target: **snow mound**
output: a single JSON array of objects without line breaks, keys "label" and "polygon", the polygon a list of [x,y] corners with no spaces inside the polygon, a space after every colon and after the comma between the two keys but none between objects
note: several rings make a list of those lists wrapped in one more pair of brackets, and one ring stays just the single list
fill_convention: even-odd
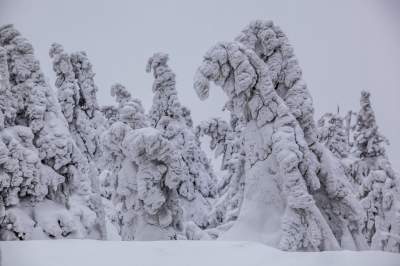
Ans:
[{"label": "snow mound", "polygon": [[197,241],[184,241],[124,242],[81,240],[61,240],[59,241],[40,241],[0,242],[2,253],[2,266],[107,266],[111,265],[115,266],[132,265],[145,266],[168,265],[179,266],[226,266],[249,266],[263,265],[283,266],[288,265],[305,266],[322,265],[359,266],[377,265],[384,266],[398,266],[400,261],[400,255],[378,251],[365,251],[361,252],[347,251],[323,252],[285,252],[258,243],[250,242]]}]

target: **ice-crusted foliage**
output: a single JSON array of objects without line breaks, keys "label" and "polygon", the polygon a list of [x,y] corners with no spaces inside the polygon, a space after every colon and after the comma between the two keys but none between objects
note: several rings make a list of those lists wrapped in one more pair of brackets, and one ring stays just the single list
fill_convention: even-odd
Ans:
[{"label": "ice-crusted foliage", "polygon": [[366,213],[365,219],[363,221],[363,233],[372,249],[376,249],[396,252],[400,252],[400,200],[399,177],[394,171],[386,155],[385,150],[386,138],[379,131],[374,112],[371,105],[369,92],[362,91],[360,103],[361,108],[358,114],[355,128],[353,133],[354,137],[354,150],[353,155],[355,158],[349,166],[348,170],[358,187],[358,196]]},{"label": "ice-crusted foliage", "polygon": [[101,111],[103,115],[106,120],[106,127],[108,127],[110,126],[118,120],[118,108],[112,105],[101,106]]},{"label": "ice-crusted foliage", "polygon": [[119,83],[117,83],[111,86],[111,96],[114,97],[115,97],[115,101],[118,103],[119,107],[121,106],[132,99],[132,95],[131,94],[126,88],[126,87]]},{"label": "ice-crusted foliage", "polygon": [[99,109],[97,102],[96,94],[97,88],[94,84],[92,66],[88,60],[85,52],[78,52],[70,55],[64,51],[63,47],[59,44],[53,42],[49,52],[50,56],[53,60],[53,68],[56,74],[56,82],[55,84],[58,89],[58,98],[64,115],[67,121],[71,132],[78,146],[85,155],[89,161],[97,160],[101,153],[99,141],[99,133],[102,129],[102,114]]},{"label": "ice-crusted foliage", "polygon": [[97,98],[96,94],[98,89],[95,84],[94,79],[95,73],[93,72],[92,65],[89,60],[85,51],[80,51],[71,54],[70,58],[78,85],[80,89],[80,97],[79,104],[81,109],[86,113],[89,118],[94,118],[99,109]]},{"label": "ice-crusted foliage", "polygon": [[82,238],[101,238],[103,234],[103,223],[104,215],[95,195],[91,189],[91,183],[88,164],[68,132],[67,126],[53,91],[46,82],[45,78],[40,69],[39,63],[34,57],[32,45],[11,25],[0,26],[0,72],[1,80],[0,109],[1,113],[0,142],[1,149],[0,176],[1,190],[0,207],[2,219],[0,231],[1,239],[14,240],[75,237]]},{"label": "ice-crusted foliage", "polygon": [[[240,208],[243,197],[244,185],[244,164],[245,162],[243,148],[243,140],[240,133],[240,128],[237,126],[234,128],[224,120],[220,118],[214,118],[201,122],[196,128],[196,136],[199,138],[203,136],[210,136],[210,149],[214,151],[216,157],[222,156],[221,164],[222,176],[220,176],[217,187],[218,199],[213,205],[213,209],[210,215],[208,228],[220,228],[225,231],[239,215]],[[212,229],[208,231],[212,234],[218,235],[220,232]]]},{"label": "ice-crusted foliage", "polygon": [[187,127],[193,127],[193,121],[191,117],[191,113],[190,109],[184,106],[182,108],[182,118],[183,118],[185,122]]},{"label": "ice-crusted foliage", "polygon": [[316,141],[316,128],[313,116],[314,110],[311,96],[302,77],[302,71],[296,58],[292,46],[290,45],[287,37],[281,29],[271,21],[265,20],[257,20],[252,22],[246,27],[242,31],[236,39],[236,40],[255,52],[266,64],[269,69],[272,84],[278,94],[285,102],[293,116],[299,121],[300,125],[304,132],[305,139],[309,145]]},{"label": "ice-crusted foliage", "polygon": [[124,190],[123,186],[130,183],[122,182],[121,178],[125,178],[125,175],[130,175],[131,179],[135,178],[128,173],[123,172],[124,161],[128,158],[123,152],[122,143],[128,133],[136,129],[146,127],[148,123],[140,100],[133,98],[127,89],[122,85],[118,83],[111,86],[111,96],[115,97],[118,106],[107,106],[102,108],[102,112],[106,118],[107,122],[106,130],[101,135],[101,139],[103,154],[100,160],[101,170],[100,178],[101,188],[101,193],[104,198],[105,205],[110,207],[106,217],[119,233],[121,233],[121,226],[123,213],[121,200],[120,189]]},{"label": "ice-crusted foliage", "polygon": [[[243,132],[244,136],[244,149],[246,157],[246,175],[244,197],[238,220],[223,238],[228,239],[241,237],[260,240],[272,245],[278,246],[285,250],[319,250],[339,248],[339,244],[307,189],[307,177],[303,176],[299,166],[304,158],[304,154],[308,149],[301,129],[285,103],[275,91],[269,75],[269,70],[266,64],[252,51],[237,43],[220,43],[209,50],[204,57],[204,61],[197,71],[194,86],[199,96],[204,99],[208,94],[210,80],[223,88],[228,97],[227,109],[246,122]],[[315,176],[312,185],[316,190],[319,184]],[[246,231],[246,236],[239,235]]]},{"label": "ice-crusted foliage", "polygon": [[148,61],[146,70],[153,73],[155,80],[153,84],[153,104],[150,110],[149,115],[152,126],[160,130],[164,136],[174,144],[175,148],[182,158],[188,171],[188,176],[179,184],[179,191],[184,209],[184,218],[188,221],[193,221],[198,227],[205,227],[208,222],[207,214],[211,209],[211,205],[208,198],[214,198],[216,191],[216,178],[213,172],[211,164],[203,150],[201,148],[199,140],[195,137],[189,110],[180,104],[175,86],[175,75],[167,63],[168,59],[168,55],[163,53],[155,53]]},{"label": "ice-crusted foliage", "polygon": [[115,97],[118,106],[108,106],[101,108],[108,122],[108,127],[101,137],[101,142],[103,145],[104,153],[102,157],[103,170],[107,170],[112,172],[111,176],[116,177],[122,163],[124,157],[123,156],[121,146],[122,141],[126,134],[126,131],[130,129],[137,129],[146,127],[148,123],[146,118],[144,109],[140,100],[132,97],[128,90],[122,84],[116,83],[111,88],[111,96]]},{"label": "ice-crusted foliage", "polygon": [[346,135],[344,120],[339,114],[326,113],[319,119],[318,124],[318,137],[319,141],[325,145],[331,152],[339,158],[343,158],[347,156],[349,152],[349,148],[348,139]]},{"label": "ice-crusted foliage", "polygon": [[140,100],[136,98],[132,98],[131,94],[127,90],[122,84],[116,83],[111,88],[111,95],[115,98],[118,105],[118,120],[128,125],[133,129],[145,127],[148,124],[145,115],[145,111]]},{"label": "ice-crusted foliage", "polygon": [[162,136],[161,132],[156,129],[147,127],[139,128],[133,128],[127,123],[117,121],[103,134],[102,141],[104,145],[104,153],[108,156],[107,160],[105,178],[103,182],[103,195],[113,202],[116,212],[113,217],[109,217],[111,221],[117,228],[123,240],[158,240],[177,239],[182,229],[182,210],[180,206],[177,189],[183,178],[187,176],[181,156],[176,152],[172,143]]},{"label": "ice-crusted foliage", "polygon": [[153,104],[149,112],[149,116],[151,120],[151,126],[156,127],[159,122],[163,117],[167,117],[171,118],[175,120],[181,120],[183,116],[183,112],[181,104],[180,104],[175,86],[176,86],[175,75],[168,65],[168,55],[163,53],[156,53],[151,57],[149,59],[146,68],[146,72],[153,72],[155,80],[152,89],[154,93],[153,100]]},{"label": "ice-crusted foliage", "polygon": [[124,195],[124,207],[126,210],[123,215],[123,225],[121,230],[123,238],[142,240],[173,239],[177,239],[177,231],[182,230],[182,211],[180,207],[177,190],[180,183],[185,176],[183,162],[179,154],[175,150],[171,142],[164,138],[158,130],[151,128],[144,128],[132,131],[125,139],[122,144],[124,153],[128,158],[129,164],[124,166],[132,171],[130,176],[135,178],[128,180],[124,180],[128,186],[121,190],[121,194]]},{"label": "ice-crusted foliage", "polygon": [[361,158],[385,156],[385,149],[384,144],[388,142],[385,137],[378,132],[378,127],[376,121],[374,112],[371,105],[370,98],[370,93],[366,91],[361,92],[360,106],[361,104],[361,109],[358,114],[357,119],[356,126],[354,134],[354,140],[356,148],[358,153]]},{"label": "ice-crusted foliage", "polygon": [[[335,206],[319,206],[325,216],[340,216],[343,221],[338,227],[328,218],[331,228],[335,227],[334,232],[336,237],[340,240],[351,226],[351,234],[355,241],[356,248],[361,249],[365,247],[365,243],[360,243],[360,226],[356,226],[362,215],[362,209],[352,193],[348,178],[340,165],[339,159],[333,158],[328,150],[317,139],[318,134],[313,116],[314,110],[310,94],[302,77],[302,71],[286,36],[278,26],[274,25],[272,21],[257,20],[249,24],[239,35],[236,40],[255,52],[265,63],[268,67],[273,88],[289,109],[291,114],[296,118],[302,130],[309,149],[302,149],[305,162],[300,165],[302,175],[310,176],[306,179],[312,181],[308,183],[309,188],[325,200],[316,202],[333,202]],[[346,249],[349,241],[341,245]]]},{"label": "ice-crusted foliage", "polygon": [[202,122],[195,128],[196,136],[199,138],[206,135],[210,137],[210,141],[209,148],[214,151],[215,158],[221,155],[223,156],[222,160],[221,169],[224,170],[228,167],[229,161],[235,154],[239,153],[239,147],[236,146],[237,143],[234,143],[235,135],[232,128],[226,121],[221,118],[213,118]]},{"label": "ice-crusted foliage", "polygon": [[[309,146],[312,146],[312,150],[307,149],[303,150],[305,161],[301,166],[302,173],[307,175],[312,184],[310,188],[315,189],[320,187],[316,174],[321,166],[318,160],[317,155],[323,153],[320,145],[314,145],[317,141],[317,133],[313,115],[314,111],[311,95],[308,91],[307,86],[302,77],[302,72],[293,49],[289,43],[288,39],[281,29],[271,21],[265,20],[258,20],[251,22],[247,27],[246,26],[235,40],[252,50],[262,59],[269,69],[269,73],[272,85],[279,97],[284,100],[291,113],[297,120],[303,132],[306,141]],[[318,154],[315,154],[314,149],[318,149]]]},{"label": "ice-crusted foliage", "polygon": [[147,120],[145,114],[145,112],[140,100],[132,97],[128,90],[122,84],[116,83],[111,88],[111,96],[115,97],[118,106],[107,106],[101,109],[108,122],[107,130],[105,130],[101,136],[101,142],[103,146],[103,155],[101,159],[102,176],[101,185],[104,193],[103,194],[106,198],[111,199],[116,190],[118,173],[122,166],[123,161],[125,157],[122,152],[121,144],[125,136],[130,129],[139,129],[147,126]]},{"label": "ice-crusted foliage", "polygon": [[362,204],[366,211],[366,219],[364,223],[365,226],[363,231],[372,249],[384,250],[394,252],[400,252],[400,226],[399,222],[400,216],[400,202],[398,178],[393,172],[390,165],[386,160],[381,158],[377,163],[379,167],[375,167],[375,170],[371,170],[367,177],[363,180],[362,187],[362,192],[364,193],[361,197]]}]

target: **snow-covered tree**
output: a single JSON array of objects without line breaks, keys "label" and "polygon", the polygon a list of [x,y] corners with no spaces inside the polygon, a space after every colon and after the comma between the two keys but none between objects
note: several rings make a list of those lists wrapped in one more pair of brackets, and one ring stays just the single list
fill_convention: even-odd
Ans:
[{"label": "snow-covered tree", "polygon": [[153,90],[154,94],[152,107],[149,112],[150,121],[152,126],[161,131],[164,137],[173,142],[178,153],[182,155],[182,158],[188,170],[188,176],[179,184],[179,193],[184,210],[184,217],[186,221],[192,221],[198,226],[204,228],[208,223],[208,214],[211,210],[211,204],[208,198],[213,198],[216,193],[216,179],[210,162],[205,153],[201,148],[199,140],[195,135],[189,110],[181,105],[177,96],[175,75],[167,63],[168,59],[168,55],[163,53],[155,53],[148,61],[146,70],[153,73],[155,80],[153,84]]},{"label": "snow-covered tree", "polygon": [[385,156],[385,149],[384,144],[388,142],[385,137],[378,132],[378,127],[376,121],[374,112],[371,105],[370,98],[370,93],[364,90],[361,94],[360,104],[361,108],[357,116],[356,126],[354,134],[354,140],[356,148],[360,158],[372,158],[380,156]]},{"label": "snow-covered tree", "polygon": [[103,238],[105,233],[104,222],[104,214],[101,203],[92,188],[89,165],[72,138],[54,92],[46,82],[38,61],[35,59],[32,45],[11,25],[0,26],[0,78],[1,82],[0,105],[0,185],[0,207],[1,213],[0,236],[2,240],[26,239],[71,238]]},{"label": "snow-covered tree", "polygon": [[325,145],[331,152],[339,158],[347,157],[349,150],[348,138],[347,138],[344,118],[338,113],[337,114],[331,113],[326,113],[319,119],[318,124],[318,137],[319,141]]},{"label": "snow-covered tree", "polygon": [[146,127],[148,123],[145,115],[145,111],[140,100],[136,98],[132,98],[131,94],[129,93],[123,85],[119,84],[114,84],[111,89],[111,95],[116,98],[118,105],[118,114],[119,120],[134,129]]},{"label": "snow-covered tree", "polygon": [[287,37],[281,29],[271,21],[265,20],[257,20],[252,22],[246,27],[242,31],[236,39],[236,40],[255,52],[265,63],[268,66],[272,84],[277,93],[285,102],[293,116],[298,120],[300,125],[304,132],[305,139],[309,145],[316,141],[317,135],[313,114],[314,110],[312,103],[312,98],[302,77],[302,71],[292,48]]},{"label": "snow-covered tree", "polygon": [[215,159],[221,156],[221,167],[222,173],[217,185],[218,200],[213,205],[213,209],[210,215],[209,222],[210,223],[208,232],[217,237],[220,232],[214,228],[226,230],[238,217],[243,197],[244,185],[244,165],[245,161],[243,151],[243,143],[239,126],[234,126],[230,125],[224,120],[220,118],[215,118],[201,122],[196,128],[196,136],[199,138],[203,136],[210,136],[210,149],[214,151],[215,155]]},{"label": "snow-covered tree", "polygon": [[[208,51],[195,77],[195,88],[201,99],[208,97],[209,81],[213,81],[223,88],[228,97],[227,109],[246,122],[243,130],[246,161],[245,172],[245,188],[242,206],[238,220],[223,238],[228,239],[233,238],[259,240],[286,250],[317,250],[334,249],[352,244],[354,249],[362,245],[358,225],[360,208],[350,189],[343,170],[331,154],[318,145],[320,153],[316,156],[309,146],[316,137],[311,100],[304,84],[296,74],[299,69],[296,61],[288,55],[284,57],[281,53],[278,58],[285,58],[288,62],[280,61],[285,67],[280,66],[281,70],[292,68],[287,72],[274,73],[274,65],[265,64],[265,55],[255,53],[250,46],[235,42],[218,44]],[[280,32],[282,51],[292,50],[282,32]],[[286,85],[277,90],[277,81],[286,78]],[[276,35],[272,29],[258,36],[266,37]],[[254,47],[262,46],[255,35],[252,40],[258,44]],[[326,168],[320,170],[318,175],[319,164],[324,164]],[[336,218],[336,224],[328,222],[332,217]],[[266,22],[266,26],[273,27],[272,22]],[[265,22],[255,22],[256,26]],[[265,39],[267,46],[271,43]],[[313,198],[317,198],[318,206]]]},{"label": "snow-covered tree", "polygon": [[[104,153],[100,161],[102,171],[101,176],[101,184],[103,196],[111,200],[117,191],[118,179],[118,175],[125,157],[121,148],[122,142],[128,130],[142,128],[147,126],[147,119],[142,104],[139,99],[133,98],[127,89],[122,84],[116,83],[111,88],[111,96],[115,97],[118,106],[111,106],[103,107],[102,110],[108,122],[107,128],[101,136],[101,140],[103,152]],[[112,200],[116,203],[120,200],[118,198]]]},{"label": "snow-covered tree", "polygon": [[305,140],[309,149],[302,150],[305,162],[300,164],[301,173],[306,177],[308,187],[311,193],[318,197],[317,204],[333,230],[336,237],[343,248],[362,249],[367,248],[360,236],[361,225],[359,223],[363,214],[361,206],[352,193],[352,189],[341,162],[331,154],[325,146],[318,141],[318,133],[314,119],[314,110],[311,96],[302,77],[302,71],[286,36],[281,29],[270,21],[257,20],[249,24],[239,35],[236,40],[256,53],[268,67],[273,88],[289,109],[291,114],[295,117],[303,132]]},{"label": "snow-covered tree", "polygon": [[98,105],[96,96],[97,88],[94,82],[94,75],[91,64],[88,59],[85,52],[79,52],[68,55],[60,44],[53,43],[49,51],[50,56],[53,60],[53,68],[56,74],[56,82],[55,84],[58,89],[58,98],[64,115],[67,121],[71,132],[78,146],[90,162],[99,158],[101,151],[99,141],[99,134],[102,130],[103,118]]},{"label": "snow-covered tree", "polygon": [[117,212],[116,219],[112,222],[116,225],[123,240],[163,240],[180,238],[183,229],[182,220],[183,211],[180,206],[178,192],[179,185],[188,174],[183,162],[181,154],[175,150],[174,144],[164,137],[160,131],[147,125],[147,120],[141,103],[138,99],[134,99],[122,84],[114,84],[111,89],[111,93],[115,98],[118,104],[118,114],[116,120],[104,133],[102,137],[102,142],[104,146],[104,157],[106,176],[103,181],[103,194],[112,201]]},{"label": "snow-covered tree", "polygon": [[[118,105],[116,106],[113,105],[102,107],[102,111],[106,118],[107,122],[106,129],[101,135],[101,140],[103,153],[99,163],[101,170],[100,178],[101,186],[101,193],[104,198],[104,203],[107,210],[107,218],[110,223],[114,225],[116,231],[120,234],[123,223],[122,219],[127,209],[123,210],[123,198],[121,191],[127,190],[123,187],[130,182],[122,182],[122,179],[127,178],[134,179],[131,173],[127,173],[122,171],[127,156],[123,152],[122,143],[127,134],[136,129],[146,127],[148,123],[145,114],[144,109],[139,99],[133,98],[127,89],[122,85],[118,83],[111,86],[111,94],[115,99]],[[126,237],[120,236],[124,239]]]},{"label": "snow-covered tree", "polygon": [[243,118],[246,123],[244,130],[244,145],[246,156],[246,175],[244,197],[240,214],[236,223],[225,235],[225,239],[237,238],[248,239],[256,238],[267,243],[287,250],[333,248],[338,248],[338,244],[327,224],[316,206],[312,196],[308,193],[306,183],[298,168],[302,155],[298,146],[306,143],[301,143],[302,133],[284,103],[275,92],[270,79],[266,65],[252,51],[237,43],[220,43],[210,49],[204,57],[203,63],[199,68],[195,78],[195,88],[200,98],[205,99],[208,95],[210,80],[222,87],[228,97],[227,108],[236,115]]},{"label": "snow-covered tree", "polygon": [[172,70],[167,64],[168,60],[168,55],[163,53],[156,53],[151,57],[149,59],[146,68],[146,72],[153,72],[155,80],[152,89],[154,93],[153,99],[153,103],[149,111],[149,115],[151,122],[151,126],[156,127],[160,121],[163,117],[167,117],[181,122],[183,117],[183,107],[180,103],[177,95],[176,86],[175,75]]},{"label": "snow-covered tree", "polygon": [[127,162],[123,167],[123,171],[130,172],[128,179],[125,179],[126,184],[120,192],[124,197],[124,204],[123,225],[121,231],[123,239],[149,240],[178,239],[178,232],[182,230],[182,210],[180,206],[178,195],[178,186],[187,173],[184,172],[183,162],[180,154],[176,152],[173,144],[162,136],[161,132],[153,128],[144,128],[132,131],[122,143],[124,153],[127,157]]},{"label": "snow-covered tree", "polygon": [[394,172],[386,155],[384,143],[387,143],[386,139],[379,131],[374,112],[371,104],[369,92],[362,91],[360,103],[361,108],[357,116],[356,125],[354,132],[354,155],[356,159],[350,166],[350,172],[355,181],[359,186],[359,197],[366,212],[366,216],[363,225],[363,232],[372,249],[377,249],[395,252],[400,252],[400,201],[399,176]]},{"label": "snow-covered tree", "polygon": [[106,120],[106,124],[105,127],[107,128],[117,121],[118,119],[118,109],[116,106],[110,105],[104,105],[106,106],[101,106],[101,111],[103,115]]}]

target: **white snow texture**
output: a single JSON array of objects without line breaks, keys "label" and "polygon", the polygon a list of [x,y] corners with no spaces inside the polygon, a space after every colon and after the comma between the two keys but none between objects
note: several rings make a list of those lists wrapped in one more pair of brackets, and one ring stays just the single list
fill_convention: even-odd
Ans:
[{"label": "white snow texture", "polygon": [[[56,79],[53,90],[41,70],[32,46],[11,24],[0,27],[0,240],[94,239],[101,240],[199,240],[256,241],[285,251],[380,250],[400,253],[400,176],[393,170],[384,148],[389,143],[379,130],[369,92],[361,92],[360,110],[341,115],[339,111],[326,113],[316,123],[312,98],[302,77],[302,71],[287,37],[272,21],[256,20],[245,27],[233,41],[217,43],[207,51],[194,77],[194,88],[201,100],[207,99],[212,82],[228,96],[223,108],[230,113],[230,121],[215,117],[194,125],[190,110],[179,101],[174,72],[168,64],[169,56],[160,52],[153,54],[147,62],[146,71],[153,75],[153,102],[148,112],[123,84],[116,83],[109,89],[115,105],[103,106],[98,105],[94,69],[85,51],[67,53],[60,44],[52,43],[49,53]],[[213,246],[234,252],[238,246],[244,246],[243,255],[266,259],[262,252],[281,257],[281,265],[290,265],[290,261],[299,259],[306,263],[307,258],[299,254],[284,260],[284,254],[260,245],[243,242],[207,242],[187,244],[177,241],[167,253],[174,254],[176,248],[199,247],[203,253],[211,251]],[[115,248],[116,243],[104,243],[67,241],[56,245],[55,252],[65,249],[89,248],[86,244]],[[122,249],[137,247],[136,255],[141,257],[140,250],[151,256],[147,248],[155,246],[130,243],[121,245]],[[11,244],[3,247],[11,253],[20,245],[33,253],[31,244]],[[21,260],[14,260],[6,254],[7,265],[23,265]],[[214,153],[213,159],[201,147],[205,141]],[[230,252],[233,265],[240,265],[240,256]],[[320,257],[327,261],[338,253],[329,253]],[[375,261],[375,252],[364,257]],[[214,169],[216,162],[220,162],[219,169]],[[256,260],[245,265],[257,265]],[[355,253],[344,253],[357,258]],[[98,265],[107,265],[100,259]]]}]

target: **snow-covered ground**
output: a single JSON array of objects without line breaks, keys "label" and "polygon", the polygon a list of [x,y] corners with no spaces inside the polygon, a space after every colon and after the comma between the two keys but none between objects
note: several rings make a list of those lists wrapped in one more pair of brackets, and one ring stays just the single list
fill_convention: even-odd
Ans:
[{"label": "snow-covered ground", "polygon": [[78,240],[62,240],[58,241],[28,241],[0,242],[2,253],[2,266],[116,266],[161,266],[214,266],[254,266],[259,265],[286,266],[323,266],[335,265],[342,266],[377,266],[400,266],[400,255],[396,254],[377,251],[354,252],[350,251],[324,252],[300,252],[294,253],[284,252],[258,243],[250,242],[197,241],[169,241],[141,242],[137,241],[125,242]]}]

